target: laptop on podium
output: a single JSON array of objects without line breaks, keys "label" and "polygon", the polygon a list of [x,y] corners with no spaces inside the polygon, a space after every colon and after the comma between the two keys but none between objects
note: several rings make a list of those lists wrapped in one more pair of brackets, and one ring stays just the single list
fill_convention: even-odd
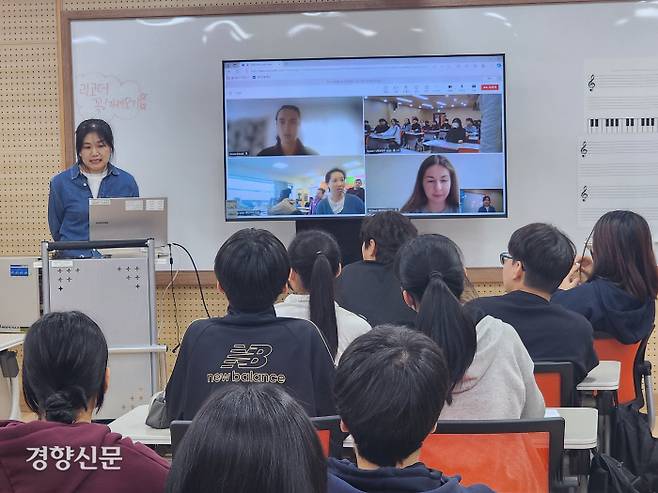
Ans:
[{"label": "laptop on podium", "polygon": [[167,234],[167,197],[145,198],[132,198],[111,198],[89,199],[89,222],[90,226],[89,235],[91,241],[104,240],[125,240],[154,238],[156,248],[166,245],[168,241]]}]

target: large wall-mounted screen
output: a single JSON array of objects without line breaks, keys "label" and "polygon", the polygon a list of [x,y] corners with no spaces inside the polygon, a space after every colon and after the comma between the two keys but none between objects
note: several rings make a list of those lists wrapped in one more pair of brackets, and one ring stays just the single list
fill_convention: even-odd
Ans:
[{"label": "large wall-mounted screen", "polygon": [[503,55],[436,56],[267,60],[235,60],[223,62],[224,103],[225,199],[227,220],[286,219],[357,217],[383,210],[396,210],[414,217],[499,217],[507,215],[505,119],[505,67]]}]

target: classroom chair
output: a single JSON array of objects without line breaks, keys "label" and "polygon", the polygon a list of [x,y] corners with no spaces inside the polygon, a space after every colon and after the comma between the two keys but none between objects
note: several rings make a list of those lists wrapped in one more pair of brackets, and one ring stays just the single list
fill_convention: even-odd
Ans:
[{"label": "classroom chair", "polygon": [[538,386],[543,395],[546,407],[571,407],[575,405],[574,390],[573,364],[570,362],[534,362],[534,375]]},{"label": "classroom chair", "polygon": [[317,431],[325,456],[330,457],[342,458],[343,439],[348,435],[340,430],[340,416],[325,416],[323,417],[316,417],[310,418]]},{"label": "classroom chair", "polygon": [[[327,416],[323,417],[310,418],[317,431],[325,456],[342,457],[342,441],[346,435],[340,429],[340,416]],[[170,424],[172,457],[174,457],[177,449],[192,421],[188,420],[175,420]]]},{"label": "classroom chair", "polygon": [[563,418],[543,418],[534,420],[449,421],[439,421],[435,432],[427,437],[421,448],[420,459],[427,467],[439,470],[450,476],[460,474],[464,485],[483,483],[491,487],[494,491],[510,493],[547,492],[562,488],[561,464],[564,445],[564,429],[565,423]]},{"label": "classroom chair", "polygon": [[[595,332],[594,347],[599,360],[609,360],[621,362],[619,387],[617,393],[619,403],[624,404],[632,402],[637,403],[640,407],[646,403],[649,423],[652,428],[655,420],[655,414],[653,390],[651,372],[651,363],[645,360],[646,348],[653,329],[648,336],[634,344],[624,344],[604,333]],[[644,395],[643,392],[643,381],[644,383]]]}]

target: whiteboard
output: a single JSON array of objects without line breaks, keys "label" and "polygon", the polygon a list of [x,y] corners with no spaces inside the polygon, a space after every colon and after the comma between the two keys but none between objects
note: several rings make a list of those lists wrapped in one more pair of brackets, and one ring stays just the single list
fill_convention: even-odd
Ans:
[{"label": "whiteboard", "polygon": [[508,218],[464,218],[415,221],[421,231],[442,233],[452,238],[462,247],[467,265],[475,267],[495,266],[513,230],[529,222],[546,221],[561,227],[580,246],[589,232],[578,226],[576,211],[579,197],[576,169],[584,126],[585,59],[625,56],[631,51],[635,57],[652,57],[658,42],[658,6],[645,2],[344,12],[116,20],[73,20],[71,26],[73,91],[75,123],[94,116],[109,120],[115,132],[116,164],[136,176],[142,196],[169,196],[169,240],[187,245],[201,269],[211,269],[218,246],[236,230],[246,227],[267,228],[287,244],[294,234],[294,222],[226,223],[223,201],[224,175],[221,60],[229,59],[500,53],[506,55]]}]

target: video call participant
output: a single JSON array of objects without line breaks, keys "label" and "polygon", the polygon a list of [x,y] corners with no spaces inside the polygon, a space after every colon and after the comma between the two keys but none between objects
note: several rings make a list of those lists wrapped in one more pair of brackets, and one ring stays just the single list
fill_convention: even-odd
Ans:
[{"label": "video call participant", "polygon": [[301,111],[297,106],[291,105],[284,105],[279,108],[276,114],[275,118],[277,134],[275,145],[264,149],[258,153],[258,156],[273,156],[296,155],[315,155],[318,153],[310,148],[304,146],[298,137],[301,123]]},{"label": "video call participant", "polygon": [[559,305],[550,303],[551,297],[571,268],[576,254],[576,248],[566,235],[553,226],[541,223],[533,223],[516,230],[509,240],[508,251],[501,254],[503,284],[507,295],[478,298],[468,303],[469,307],[474,307],[513,326],[519,335],[533,361],[568,361],[574,364],[574,384],[580,383],[591,369],[599,363],[593,345],[593,329],[588,320],[580,314],[568,310]]},{"label": "video call participant", "polygon": [[[643,217],[631,211],[618,210],[605,213],[593,227],[591,257],[579,258],[569,274],[551,301],[583,315],[591,322],[595,331],[616,339],[623,344],[633,344],[648,336],[653,328],[655,317],[655,302],[658,291],[658,275],[650,228]],[[581,270],[584,277],[582,284],[578,275]]]},{"label": "video call participant", "polygon": [[380,118],[377,125],[374,130],[374,133],[383,133],[387,131],[390,128],[387,122],[384,118]]},{"label": "video call participant", "polygon": [[461,253],[456,244],[447,237],[435,233],[419,236],[403,245],[396,256],[396,270],[403,290],[402,295],[406,303],[417,312],[416,329],[428,336],[444,350],[447,359],[451,382],[449,388],[446,407],[442,410],[440,419],[463,420],[538,418],[544,417],[544,401],[533,374],[534,365],[518,334],[509,324],[473,309],[466,309],[460,302],[467,281]]},{"label": "video call participant", "polygon": [[336,377],[335,392],[342,430],[352,435],[355,445],[356,465],[349,461],[330,458],[328,464],[328,493],[379,493],[383,492],[410,493],[493,493],[491,489],[481,484],[461,486],[459,476],[450,477],[437,470],[430,469],[420,461],[420,451],[423,441],[437,428],[437,420],[446,401],[449,385],[449,373],[443,353],[431,339],[413,330],[387,325],[378,328],[358,338],[349,346],[339,364]]},{"label": "video call participant", "polygon": [[326,461],[315,429],[301,406],[279,386],[254,384],[249,386],[235,385],[214,393],[200,410],[187,431],[176,452],[167,482],[166,493],[236,492],[281,493],[326,493],[327,487]]},{"label": "video call participant", "polygon": [[364,132],[366,133],[370,133],[372,130],[372,128],[368,120],[365,120],[364,123]]},{"label": "video call participant", "polygon": [[448,159],[440,155],[432,155],[425,159],[421,164],[419,168],[411,197],[407,201],[399,211],[405,213],[460,213],[459,192],[459,186],[456,171]]},{"label": "video call participant", "polygon": [[341,271],[341,256],[340,247],[331,234],[317,230],[299,232],[290,244],[288,251],[292,269],[289,277],[288,286],[291,292],[283,302],[273,305],[278,316],[300,318],[312,321],[321,331],[332,356],[337,363],[345,349],[355,338],[372,329],[367,321],[335,303],[335,280]]},{"label": "video call participant", "polygon": [[320,201],[313,213],[317,215],[348,214],[365,214],[365,204],[361,199],[354,195],[345,193],[345,181],[346,175],[344,171],[338,168],[334,168],[325,174],[325,182],[328,186],[329,193],[324,199]]},{"label": "video call participant", "polygon": [[462,143],[466,138],[466,130],[462,126],[461,119],[455,117],[452,121],[452,125],[446,136],[446,141],[453,143]]},{"label": "video call participant", "polygon": [[485,213],[496,212],[496,211],[495,207],[491,205],[491,200],[490,196],[486,195],[484,195],[482,201],[482,205],[478,210],[479,213]]},{"label": "video call participant", "polygon": [[318,188],[314,197],[311,198],[308,204],[309,210],[309,214],[314,214],[318,204],[324,198],[325,194],[325,190],[322,188]]},{"label": "video call participant", "polygon": [[[114,166],[110,161],[114,152],[114,141],[111,127],[104,120],[91,119],[81,122],[75,131],[75,140],[77,160],[74,165],[51,178],[48,207],[48,222],[53,241],[89,241],[89,199],[94,198],[129,197],[139,197],[138,186],[133,176],[127,172]],[[87,251],[67,251],[63,256],[76,257],[91,257],[93,252]]]},{"label": "video call participant", "polygon": [[417,117],[413,117],[412,120],[411,131],[415,133],[420,133],[422,129],[418,119]]},{"label": "video call participant", "polygon": [[[107,425],[92,423],[92,412],[102,407],[109,383],[110,373],[107,367],[108,349],[104,335],[96,323],[81,312],[53,312],[45,315],[31,326],[25,338],[22,374],[23,393],[27,407],[39,417],[31,422],[0,421],[0,491],[7,493],[58,493],[65,492],[88,493],[162,493],[170,466],[167,461],[145,446],[110,430]],[[119,454],[118,460],[106,461],[106,447]],[[116,467],[116,470],[107,470],[106,465]],[[72,456],[67,458],[67,450],[72,450]]]},{"label": "video call participant", "polygon": [[285,292],[290,271],[290,265],[284,244],[268,231],[250,228],[237,231],[222,245],[215,259],[215,272],[220,292],[225,294],[229,302],[228,313],[223,317],[198,320],[192,323],[185,333],[174,369],[166,389],[166,407],[169,420],[191,420],[210,394],[228,384],[270,383],[280,385],[299,401],[309,416],[325,416],[334,413],[332,390],[334,375],[333,360],[317,327],[306,320],[276,317],[273,305],[278,296]]},{"label": "video call participant", "polygon": [[472,141],[478,140],[479,136],[479,130],[477,126],[472,118],[466,118],[466,124],[465,129],[468,139]]},{"label": "video call participant", "polygon": [[365,189],[362,187],[363,183],[361,179],[356,177],[353,188],[348,189],[346,193],[354,195],[361,199],[365,204]]},{"label": "video call participant", "polygon": [[406,216],[394,211],[384,211],[364,218],[360,231],[361,248],[363,260],[346,265],[336,280],[336,300],[341,307],[364,317],[374,327],[381,324],[390,323],[413,326],[417,314],[404,303],[400,291],[400,284],[394,270],[394,261],[396,253],[404,243],[416,237],[418,233],[416,228]]}]

